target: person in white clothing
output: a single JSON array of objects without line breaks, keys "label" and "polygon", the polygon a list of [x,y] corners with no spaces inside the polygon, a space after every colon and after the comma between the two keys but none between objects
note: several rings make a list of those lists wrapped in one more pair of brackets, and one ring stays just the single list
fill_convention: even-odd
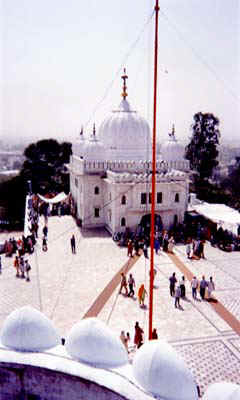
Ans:
[{"label": "person in white clothing", "polygon": [[207,285],[208,291],[208,297],[210,300],[211,296],[212,291],[216,290],[215,289],[215,282],[214,284],[213,280],[211,276],[210,279],[208,282],[208,287]]},{"label": "person in white clothing", "polygon": [[199,284],[197,279],[196,276],[194,276],[191,282],[192,291],[192,295],[193,299],[196,299],[197,297],[197,289]]}]

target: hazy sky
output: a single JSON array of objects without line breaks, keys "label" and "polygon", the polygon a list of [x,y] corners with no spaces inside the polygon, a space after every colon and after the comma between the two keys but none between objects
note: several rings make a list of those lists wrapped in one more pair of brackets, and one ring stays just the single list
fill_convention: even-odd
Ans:
[{"label": "hazy sky", "polygon": [[[151,18],[155,0],[145,0],[0,0],[1,51],[0,72],[1,85],[0,110],[0,135],[37,137],[54,137],[58,140],[77,137],[83,124],[86,134],[91,133],[93,123],[96,122],[96,129],[112,109],[116,109],[121,100],[122,83],[121,78],[123,66],[128,70],[128,99],[132,106],[152,124],[153,70],[153,45],[154,17]],[[220,128],[223,139],[238,138],[240,131],[239,107],[240,81],[240,0],[160,0],[159,41],[158,117],[157,124],[159,141],[165,141],[173,123],[175,123],[177,139],[184,140],[188,138],[194,113],[200,111],[214,113],[220,120]]]}]

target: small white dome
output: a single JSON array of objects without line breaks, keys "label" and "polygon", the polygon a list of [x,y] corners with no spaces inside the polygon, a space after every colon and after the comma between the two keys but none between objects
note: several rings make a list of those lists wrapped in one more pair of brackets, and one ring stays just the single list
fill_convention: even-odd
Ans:
[{"label": "small white dome", "polygon": [[137,352],[133,361],[133,372],[136,379],[144,389],[166,400],[197,400],[198,398],[196,385],[192,374],[185,363],[171,346],[166,342],[162,340],[158,340],[156,341],[150,341],[144,344]]},{"label": "small white dome", "polygon": [[85,152],[84,149],[85,149],[86,141],[85,137],[84,136],[83,131],[82,129],[79,136],[72,144],[72,151],[73,155],[77,155],[79,157],[83,157]]},{"label": "small white dome", "polygon": [[30,306],[26,306],[12,312],[5,320],[1,331],[1,343],[5,346],[18,351],[27,351],[36,352],[46,350],[56,346],[61,343],[60,337],[57,333],[51,321],[43,314]]},{"label": "small white dome", "polygon": [[104,146],[96,137],[94,133],[90,138],[89,141],[87,141],[84,147],[84,159],[88,161],[105,161],[106,159],[106,151]]},{"label": "small white dome", "polygon": [[117,110],[115,110],[104,120],[99,129],[99,137],[107,151],[108,159],[120,161],[121,160],[135,160],[148,159],[149,157],[147,150],[151,155],[151,144],[150,129],[147,121],[143,118],[135,111],[131,109],[129,102],[125,99],[123,99],[120,104]]},{"label": "small white dome", "polygon": [[112,331],[102,322],[96,318],[87,318],[74,325],[71,330],[66,340],[65,346],[67,351],[71,356],[79,361],[87,363],[100,368],[114,368],[128,363],[128,358],[126,350],[118,337],[114,335]]},{"label": "small white dome", "polygon": [[204,395],[203,400],[240,400],[240,386],[236,384],[228,382],[220,382],[210,385]]},{"label": "small white dome", "polygon": [[184,159],[185,149],[183,145],[178,142],[175,136],[174,126],[171,134],[169,134],[169,139],[161,145],[161,153],[163,160],[168,161],[183,161]]}]

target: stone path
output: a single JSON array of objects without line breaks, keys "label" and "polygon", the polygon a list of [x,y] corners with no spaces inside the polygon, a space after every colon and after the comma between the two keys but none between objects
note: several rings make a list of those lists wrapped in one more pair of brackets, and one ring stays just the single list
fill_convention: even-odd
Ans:
[{"label": "stone path", "polygon": [[[0,329],[7,315],[16,308],[29,304],[40,310],[51,319],[62,336],[66,336],[72,326],[82,318],[91,315],[96,315],[118,334],[123,330],[130,332],[131,339],[133,339],[135,322],[139,321],[146,334],[148,330],[148,306],[140,309],[136,297],[130,298],[119,294],[120,271],[124,268],[130,268],[136,282],[136,291],[142,282],[149,291],[149,261],[142,256],[129,261],[126,248],[120,248],[104,230],[80,231],[71,216],[51,217],[49,221],[49,250],[45,254],[41,249],[41,239],[34,254],[28,257],[32,266],[30,283],[16,278],[12,259],[2,256],[3,272],[0,276]],[[238,330],[240,315],[240,252],[225,253],[207,244],[205,251],[207,260],[191,261],[185,257],[185,246],[175,246],[175,257],[161,252],[153,258],[157,273],[154,284],[153,305],[153,327],[156,327],[160,338],[168,340],[187,362],[203,392],[208,384],[221,380],[227,380],[240,384],[240,339]],[[174,299],[169,296],[169,277],[175,270],[178,280],[183,273],[188,278],[193,274],[200,278],[204,274],[207,279],[212,275],[216,285],[215,297],[223,308],[219,310],[211,303],[192,300],[190,283],[186,282],[186,301],[181,300],[182,310],[174,308]],[[75,234],[77,251],[76,255],[71,254],[70,239],[73,232]],[[236,327],[224,316],[225,310],[236,323]],[[6,239],[7,234],[1,233],[0,240]]]}]

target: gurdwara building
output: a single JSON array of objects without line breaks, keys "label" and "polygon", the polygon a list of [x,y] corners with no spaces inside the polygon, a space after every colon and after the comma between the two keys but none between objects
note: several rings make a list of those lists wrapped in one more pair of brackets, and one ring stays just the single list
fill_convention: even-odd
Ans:
[{"label": "gurdwara building", "polygon": [[[96,227],[105,227],[111,234],[124,231],[127,227],[131,230],[135,230],[140,226],[146,228],[150,226],[152,169],[152,141],[149,123],[134,110],[127,99],[126,82],[127,76],[124,70],[122,99],[118,107],[111,112],[100,125],[97,133],[94,125],[90,139],[86,139],[82,130],[79,137],[73,144],[73,153],[69,164],[70,178],[70,189],[75,206],[76,216],[81,222],[82,226],[87,228]],[[161,145],[161,154],[157,154],[156,165],[156,174],[155,223],[159,229],[168,229],[175,224],[183,222],[184,214],[187,209],[189,187],[188,180],[189,162],[184,157],[184,147],[176,140],[174,126],[168,140]]]}]

